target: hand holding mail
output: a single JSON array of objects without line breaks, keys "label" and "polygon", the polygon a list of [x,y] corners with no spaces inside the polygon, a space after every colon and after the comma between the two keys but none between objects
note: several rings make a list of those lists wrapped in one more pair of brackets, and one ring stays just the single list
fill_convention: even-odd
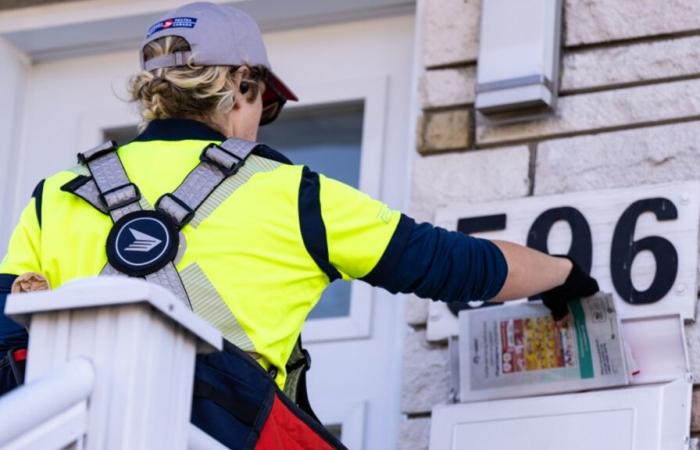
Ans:
[{"label": "hand holding mail", "polygon": [[568,259],[572,262],[572,268],[564,283],[559,286],[542,293],[541,296],[544,304],[550,310],[555,321],[559,321],[565,318],[568,314],[568,301],[592,296],[600,290],[597,281],[589,275],[572,259],[567,256],[561,256]]}]

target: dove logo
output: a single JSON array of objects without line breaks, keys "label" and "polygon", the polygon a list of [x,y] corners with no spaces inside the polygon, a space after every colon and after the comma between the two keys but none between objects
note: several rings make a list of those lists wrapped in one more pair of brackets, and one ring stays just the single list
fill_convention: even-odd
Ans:
[{"label": "dove logo", "polygon": [[149,252],[152,250],[162,242],[162,240],[149,235],[132,228],[129,229],[134,238],[134,242],[126,247],[124,251],[129,252]]},{"label": "dove logo", "polygon": [[177,252],[179,239],[177,227],[169,217],[163,213],[155,211],[139,211],[127,215],[122,218],[114,225],[107,242],[107,254],[109,262],[115,269],[132,276],[143,276],[155,272],[174,259]]}]

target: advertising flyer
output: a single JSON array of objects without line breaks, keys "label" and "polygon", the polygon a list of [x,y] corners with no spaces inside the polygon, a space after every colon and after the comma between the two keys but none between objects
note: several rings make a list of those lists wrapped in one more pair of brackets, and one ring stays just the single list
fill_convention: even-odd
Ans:
[{"label": "advertising flyer", "polygon": [[570,313],[565,323],[556,323],[551,317],[549,310],[539,302],[525,302],[461,312],[459,317],[460,331],[460,397],[462,402],[576,391],[626,385],[630,382],[620,328],[612,297],[606,294],[599,294],[593,297],[569,302]]}]

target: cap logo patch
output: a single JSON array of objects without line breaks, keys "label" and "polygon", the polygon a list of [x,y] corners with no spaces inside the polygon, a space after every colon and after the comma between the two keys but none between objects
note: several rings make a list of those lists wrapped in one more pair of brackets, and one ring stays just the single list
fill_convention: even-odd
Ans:
[{"label": "cap logo patch", "polygon": [[154,34],[161,31],[173,28],[194,28],[197,22],[197,18],[189,17],[174,17],[156,23],[150,27],[147,33],[146,38],[150,37]]}]

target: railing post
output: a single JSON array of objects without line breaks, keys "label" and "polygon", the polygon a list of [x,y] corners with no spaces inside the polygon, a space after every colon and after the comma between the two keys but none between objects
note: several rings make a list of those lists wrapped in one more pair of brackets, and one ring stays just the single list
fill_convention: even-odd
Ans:
[{"label": "railing post", "polygon": [[26,381],[31,382],[62,363],[80,357],[88,358],[95,367],[95,385],[88,402],[86,449],[183,449],[187,448],[195,357],[197,352],[221,349],[221,336],[217,330],[192,312],[173,295],[161,287],[139,280],[116,277],[98,277],[69,283],[56,290],[15,295],[8,297],[5,313],[29,325],[30,335]]}]

